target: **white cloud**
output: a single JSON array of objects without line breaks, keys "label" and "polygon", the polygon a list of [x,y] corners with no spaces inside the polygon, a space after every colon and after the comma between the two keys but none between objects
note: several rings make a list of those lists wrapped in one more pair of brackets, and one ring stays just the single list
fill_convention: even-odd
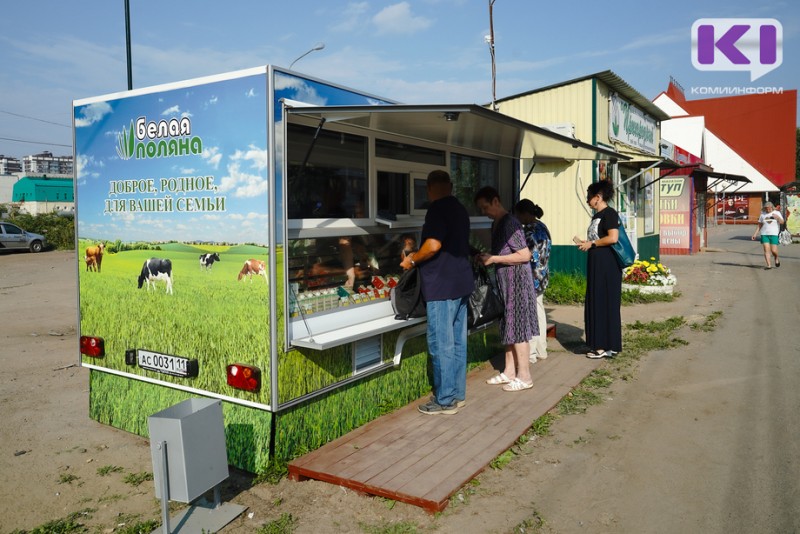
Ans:
[{"label": "white cloud", "polygon": [[204,160],[215,169],[218,169],[220,161],[221,161],[222,155],[219,151],[219,147],[205,147],[201,155]]},{"label": "white cloud", "polygon": [[[252,145],[245,151],[237,150],[231,157],[232,162],[228,164],[227,175],[221,178],[217,190],[218,194],[229,193],[238,198],[249,198],[266,194],[268,187],[268,182],[266,178],[266,170],[268,162],[268,153]],[[263,172],[259,174],[249,173],[246,169],[252,169]]]},{"label": "white cloud", "polygon": [[107,102],[99,102],[86,105],[82,108],[80,117],[76,117],[75,122],[75,127],[84,127],[89,126],[101,120],[108,114],[113,112],[110,106]]},{"label": "white cloud", "polygon": [[341,21],[333,25],[330,29],[335,32],[350,32],[355,31],[362,27],[364,22],[365,16],[369,7],[369,2],[350,2],[341,14]]},{"label": "white cloud", "polygon": [[246,97],[251,98],[255,97],[256,95],[255,89],[251,88],[245,94]]},{"label": "white cloud", "polygon": [[164,110],[161,115],[163,116],[167,116],[176,115],[180,113],[180,108],[178,105],[174,105]]},{"label": "white cloud", "polygon": [[246,151],[237,150],[231,158],[233,161],[247,161],[251,162],[251,167],[260,170],[266,169],[268,164],[268,150],[260,149],[254,145],[250,145]]},{"label": "white cloud", "polygon": [[431,26],[432,20],[426,18],[421,16],[414,16],[411,12],[411,8],[409,2],[401,2],[385,8],[375,15],[372,20],[379,35],[392,34],[411,34],[425,29]]}]

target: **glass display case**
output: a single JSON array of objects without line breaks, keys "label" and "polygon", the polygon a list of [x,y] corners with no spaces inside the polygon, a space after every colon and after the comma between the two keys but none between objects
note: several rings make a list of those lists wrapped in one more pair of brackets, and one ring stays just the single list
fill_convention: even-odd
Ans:
[{"label": "glass display case", "polygon": [[419,231],[403,231],[377,228],[372,232],[354,235],[290,239],[288,249],[288,276],[290,291],[290,317],[307,316],[351,306],[390,299],[390,288],[395,285],[402,271],[400,264],[405,255],[417,249],[419,238]]}]

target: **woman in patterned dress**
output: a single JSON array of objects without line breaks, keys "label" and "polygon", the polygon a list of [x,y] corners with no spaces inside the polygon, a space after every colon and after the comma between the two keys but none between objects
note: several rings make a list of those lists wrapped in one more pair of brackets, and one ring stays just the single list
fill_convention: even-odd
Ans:
[{"label": "woman in patterned dress", "polygon": [[475,196],[475,204],[479,211],[493,220],[491,235],[491,254],[480,254],[480,260],[485,266],[495,264],[497,282],[505,304],[505,313],[500,325],[501,342],[506,346],[505,357],[505,368],[500,374],[489,379],[488,384],[502,384],[505,391],[518,391],[529,389],[533,386],[530,372],[529,349],[529,340],[539,334],[536,309],[536,296],[530,263],[531,254],[520,222],[503,207],[496,189],[484,186]]},{"label": "woman in patterned dress", "polygon": [[532,253],[531,265],[536,293],[537,312],[539,335],[534,337],[530,342],[530,362],[534,363],[539,359],[543,360],[547,358],[547,338],[546,334],[547,324],[546,312],[543,299],[544,293],[549,283],[549,258],[552,246],[552,241],[549,230],[541,220],[544,214],[542,208],[528,199],[522,199],[515,206],[513,212],[523,226],[527,244]]}]

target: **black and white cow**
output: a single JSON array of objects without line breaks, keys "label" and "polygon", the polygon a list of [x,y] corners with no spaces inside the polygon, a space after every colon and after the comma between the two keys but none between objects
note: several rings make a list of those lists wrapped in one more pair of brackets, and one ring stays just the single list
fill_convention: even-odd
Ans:
[{"label": "black and white cow", "polygon": [[199,256],[199,261],[201,270],[210,270],[214,262],[222,261],[217,253],[206,253],[208,254],[203,254]]},{"label": "black and white cow", "polygon": [[148,292],[151,288],[155,289],[157,280],[164,280],[166,283],[166,294],[173,294],[172,283],[172,262],[168,259],[151,258],[145,261],[138,279],[138,288],[142,288],[146,281]]}]

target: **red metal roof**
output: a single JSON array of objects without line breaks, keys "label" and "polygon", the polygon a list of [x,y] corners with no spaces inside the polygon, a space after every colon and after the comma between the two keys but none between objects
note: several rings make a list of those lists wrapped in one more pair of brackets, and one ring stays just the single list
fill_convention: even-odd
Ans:
[{"label": "red metal roof", "polygon": [[686,100],[683,92],[671,83],[666,94],[691,115],[704,116],[706,128],[715,134],[778,187],[796,180],[795,174],[796,158],[796,134],[797,90],[787,90],[780,94],[758,94],[691,100]]}]

